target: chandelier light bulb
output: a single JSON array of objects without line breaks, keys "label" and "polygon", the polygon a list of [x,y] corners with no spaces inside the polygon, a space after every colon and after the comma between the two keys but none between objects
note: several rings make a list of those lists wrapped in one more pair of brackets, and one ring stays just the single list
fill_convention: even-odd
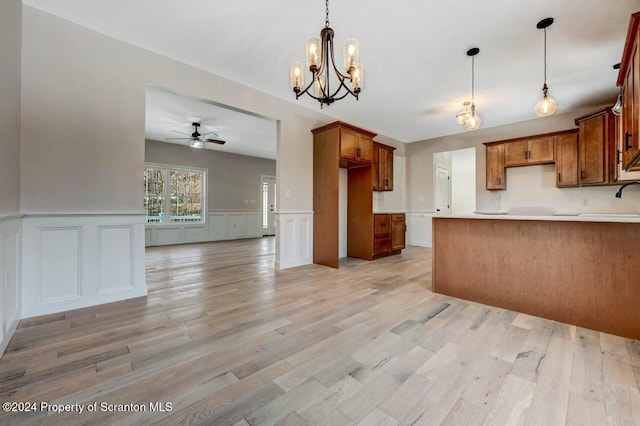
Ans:
[{"label": "chandelier light bulb", "polygon": [[557,109],[557,102],[552,98],[548,94],[548,90],[545,83],[545,85],[543,88],[543,96],[541,100],[536,104],[535,111],[536,115],[540,117],[545,117],[553,114]]},{"label": "chandelier light bulb", "polygon": [[290,67],[290,84],[292,89],[296,92],[300,91],[302,86],[304,85],[304,80],[303,67],[302,63],[298,62],[293,62]]},{"label": "chandelier light bulb", "polygon": [[475,111],[475,105],[471,104],[471,111],[469,117],[465,122],[464,124],[466,129],[469,130],[474,130],[478,129],[481,125],[481,119],[477,114]]},{"label": "chandelier light bulb", "polygon": [[471,103],[467,101],[463,103],[464,109],[459,112],[456,115],[456,119],[458,123],[459,124],[463,125],[469,119],[470,115],[470,107]]}]

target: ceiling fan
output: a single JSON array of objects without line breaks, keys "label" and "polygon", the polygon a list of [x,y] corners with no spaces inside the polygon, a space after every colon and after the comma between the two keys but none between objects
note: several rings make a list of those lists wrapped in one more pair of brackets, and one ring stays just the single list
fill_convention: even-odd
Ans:
[{"label": "ceiling fan", "polygon": [[190,134],[182,132],[177,130],[172,131],[188,136],[189,137],[183,138],[165,138],[165,140],[188,140],[191,147],[196,148],[203,148],[206,142],[222,145],[226,143],[226,141],[214,138],[208,136],[212,135],[216,137],[219,136],[214,132],[209,132],[202,134],[197,130],[201,127],[200,123],[195,122],[191,124],[194,128],[194,132]]}]

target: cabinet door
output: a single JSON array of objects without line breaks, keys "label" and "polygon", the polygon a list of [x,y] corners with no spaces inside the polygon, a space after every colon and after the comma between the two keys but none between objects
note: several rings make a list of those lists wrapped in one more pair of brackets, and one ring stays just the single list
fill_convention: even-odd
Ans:
[{"label": "cabinet door", "polygon": [[379,185],[380,179],[379,174],[379,154],[382,150],[378,147],[374,145],[372,155],[372,177],[373,191],[377,191],[381,190]]},{"label": "cabinet door", "polygon": [[578,186],[578,145],[577,134],[573,133],[572,134],[568,134],[557,136],[555,141],[556,153],[556,187],[574,187]]},{"label": "cabinet door", "polygon": [[495,145],[488,145],[486,148],[486,190],[504,190],[506,186],[505,176],[504,153],[504,144],[499,144]]},{"label": "cabinet door", "polygon": [[636,92],[640,91],[638,76],[639,69],[638,60],[638,45],[633,46],[633,52],[630,58],[630,64],[624,82],[623,102],[622,119],[623,123],[622,136],[622,143],[623,169],[628,169],[633,158],[638,148],[638,137],[637,133],[638,127],[639,100]]},{"label": "cabinet door", "polygon": [[541,164],[554,162],[554,142],[553,137],[541,137],[543,138],[532,139],[527,142],[527,153],[526,155],[528,164]]},{"label": "cabinet door", "polygon": [[358,134],[352,130],[344,128],[340,128],[340,157],[346,159],[357,160]]},{"label": "cabinet door", "polygon": [[374,237],[390,237],[390,214],[374,214]]},{"label": "cabinet door", "polygon": [[383,191],[388,191],[393,189],[393,152],[382,147],[379,151],[379,159],[378,163],[379,167],[379,189]]},{"label": "cabinet door", "polygon": [[528,151],[529,149],[527,141],[519,141],[515,142],[509,142],[504,144],[504,167],[524,165],[528,164],[527,157],[528,159]]},{"label": "cabinet door", "polygon": [[580,181],[583,185],[606,183],[608,174],[605,174],[605,122],[606,114],[601,114],[596,116],[589,118],[579,123],[579,147]]},{"label": "cabinet door", "polygon": [[358,161],[370,163],[372,162],[373,150],[373,142],[371,137],[360,134],[357,134],[357,139],[356,156]]},{"label": "cabinet door", "polygon": [[405,248],[405,235],[406,231],[405,220],[405,215],[392,215],[393,217],[391,224],[391,251],[401,250]]}]

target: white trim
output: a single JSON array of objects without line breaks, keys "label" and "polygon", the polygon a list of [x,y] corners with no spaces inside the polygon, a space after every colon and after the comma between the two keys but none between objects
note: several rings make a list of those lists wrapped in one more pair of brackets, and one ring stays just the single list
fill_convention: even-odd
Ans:
[{"label": "white trim", "polygon": [[0,222],[0,358],[8,345],[22,317],[21,307],[22,303],[21,266],[21,244],[22,234],[21,223],[22,221],[21,216],[17,215],[12,217],[4,217]]}]

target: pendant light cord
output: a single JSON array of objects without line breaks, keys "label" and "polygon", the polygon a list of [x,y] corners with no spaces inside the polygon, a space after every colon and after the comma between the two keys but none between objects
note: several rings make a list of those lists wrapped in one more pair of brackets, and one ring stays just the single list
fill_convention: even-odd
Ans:
[{"label": "pendant light cord", "polygon": [[327,29],[330,25],[329,24],[329,0],[326,0],[326,8],[325,12],[326,12],[325,26]]},{"label": "pendant light cord", "polygon": [[546,26],[544,29],[544,82],[546,85],[547,81],[547,39]]},{"label": "pendant light cord", "polygon": [[475,70],[475,56],[472,56],[472,105],[474,105],[474,92]]}]

